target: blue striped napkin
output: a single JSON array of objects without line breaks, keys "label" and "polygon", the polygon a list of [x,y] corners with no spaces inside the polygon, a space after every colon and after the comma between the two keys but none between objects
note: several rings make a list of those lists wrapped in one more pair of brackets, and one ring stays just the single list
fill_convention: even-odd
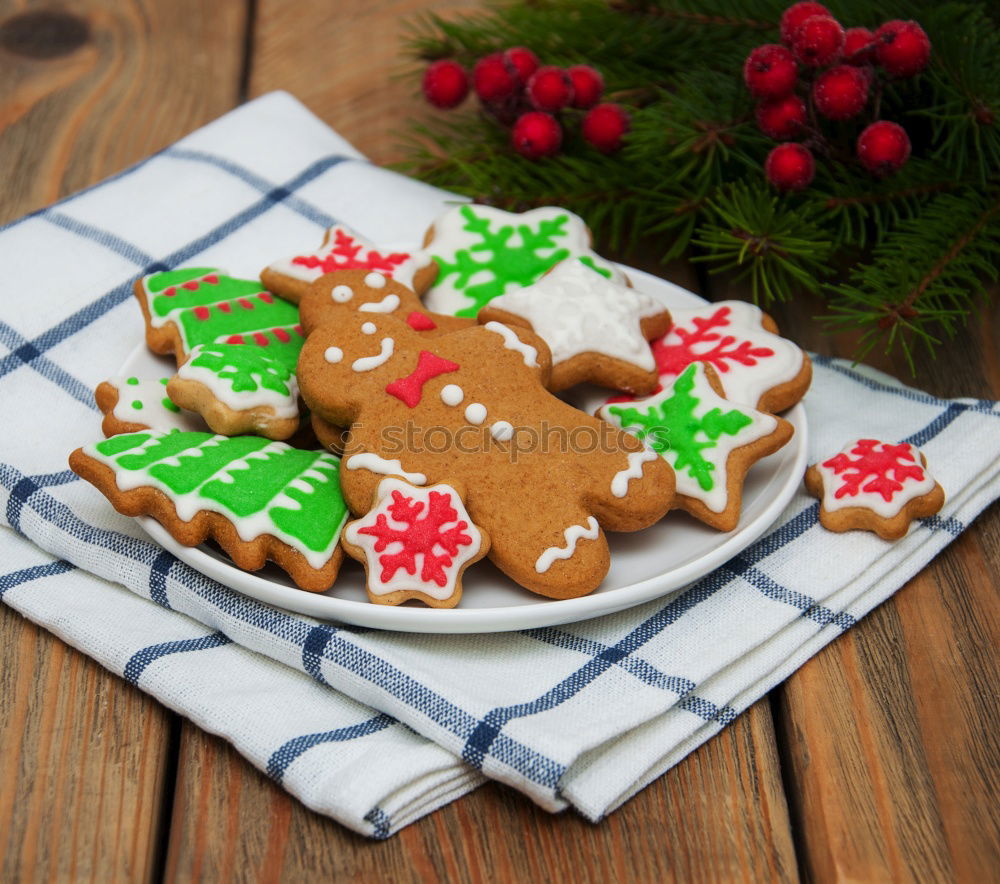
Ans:
[{"label": "blue striped napkin", "polygon": [[432,637],[341,627],[272,608],[214,583],[157,546],[65,467],[69,450],[101,436],[91,390],[118,368],[142,336],[142,320],[130,293],[134,277],[183,264],[220,266],[239,276],[254,277],[267,260],[319,239],[322,229],[339,221],[382,243],[417,241],[449,195],[368,164],[354,149],[285,93],[253,101],[114,178],[0,230],[7,296],[0,301],[0,384],[7,427],[1,464],[0,599],[204,728],[218,734],[309,806],[368,836],[384,837],[491,778],[509,783],[552,812],[570,806],[597,821],[677,762],[913,576],[1000,494],[1000,407],[991,401],[934,399],[873,371],[817,357],[814,386],[807,399],[811,461],[861,435],[909,441],[923,448],[948,496],[946,508],[893,545],[863,533],[832,535],[817,525],[817,503],[798,493],[771,532],[720,569],[679,593],[625,612],[568,626],[497,635]]}]

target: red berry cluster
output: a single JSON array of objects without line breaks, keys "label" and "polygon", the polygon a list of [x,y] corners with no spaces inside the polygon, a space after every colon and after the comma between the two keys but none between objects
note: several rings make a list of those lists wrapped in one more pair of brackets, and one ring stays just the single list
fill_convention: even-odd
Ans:
[{"label": "red berry cluster", "polygon": [[[844,28],[820,2],[799,2],[785,9],[780,21],[781,44],[769,44],[753,49],[743,67],[744,82],[757,100],[756,123],[767,136],[786,142],[771,150],[764,169],[772,184],[782,190],[802,190],[812,182],[816,166],[811,148],[823,150],[827,144],[816,122],[816,115],[836,122],[854,119],[864,111],[873,89],[881,90],[880,77],[903,78],[914,76],[926,67],[930,54],[930,40],[917,22],[897,20],[886,22],[873,32],[864,27]],[[898,170],[909,158],[910,142],[906,131],[896,123],[875,120],[860,133],[855,146],[855,158],[873,175],[882,177]]]},{"label": "red berry cluster", "polygon": [[[612,153],[619,149],[630,127],[630,116],[621,106],[611,103],[599,104],[604,90],[603,77],[592,66],[578,65],[564,69],[551,65],[542,65],[535,53],[525,47],[515,47],[482,57],[474,66],[471,78],[473,88],[483,109],[502,124],[511,128],[511,141],[514,149],[527,158],[535,160],[559,153],[563,139],[563,123],[559,113],[573,109],[585,112],[579,125],[584,139],[603,153]],[[431,63],[423,76],[423,91],[427,101],[436,107],[447,109],[457,107],[469,93],[470,78],[468,73],[457,61],[446,59]]]}]

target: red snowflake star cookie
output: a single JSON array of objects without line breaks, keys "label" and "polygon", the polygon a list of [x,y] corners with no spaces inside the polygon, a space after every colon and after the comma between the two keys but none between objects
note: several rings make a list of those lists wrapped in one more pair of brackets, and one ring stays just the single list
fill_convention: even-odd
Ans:
[{"label": "red snowflake star cookie", "polygon": [[667,333],[652,344],[662,386],[666,387],[694,361],[707,362],[714,368],[721,382],[725,399],[771,413],[784,411],[800,400],[810,385],[812,373],[811,361],[801,348],[777,334],[777,327],[772,319],[755,306],[741,301],[724,301],[692,309],[671,309],[673,324]]},{"label": "red snowflake star cookie", "polygon": [[485,556],[490,545],[488,536],[473,523],[456,488],[446,484],[421,487],[391,476],[379,482],[373,507],[366,516],[347,525],[342,537],[342,544],[347,553],[366,566],[368,598],[375,604],[396,605],[414,598],[432,607],[450,608],[458,605],[462,592],[461,576],[467,567]]},{"label": "red snowflake star cookie", "polygon": [[819,516],[822,526],[832,531],[869,530],[889,541],[905,536],[913,519],[927,517],[939,512],[945,501],[943,489],[926,470],[926,459],[918,449],[907,443],[891,444],[872,439],[860,439],[851,443],[833,457],[809,467],[804,478],[808,491],[821,500]]},{"label": "red snowflake star cookie", "polygon": [[316,251],[306,252],[280,259],[272,263],[261,272],[261,280],[265,287],[287,300],[297,304],[311,284],[327,273],[344,270],[376,271],[422,294],[437,276],[437,266],[428,255],[419,252],[413,253],[380,249],[376,245],[345,226],[336,225],[327,230],[322,244]]}]

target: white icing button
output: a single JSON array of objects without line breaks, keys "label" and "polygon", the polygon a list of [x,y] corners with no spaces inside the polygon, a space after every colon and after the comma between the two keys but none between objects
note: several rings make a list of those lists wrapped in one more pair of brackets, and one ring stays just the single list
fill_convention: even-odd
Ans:
[{"label": "white icing button", "polygon": [[354,294],[352,289],[346,285],[335,285],[331,292],[331,296],[334,301],[340,303],[345,303],[351,300]]},{"label": "white icing button", "polygon": [[447,384],[441,391],[440,395],[443,402],[447,405],[452,406],[456,406],[460,404],[464,397],[464,391],[458,385],[452,384]]},{"label": "white icing button", "polygon": [[480,425],[486,420],[487,412],[485,406],[479,403],[471,403],[466,409],[464,415],[466,420],[470,423],[476,425]]},{"label": "white icing button", "polygon": [[373,288],[383,288],[386,283],[386,279],[383,275],[376,272],[372,272],[367,274],[364,281],[366,286]]},{"label": "white icing button", "polygon": [[365,322],[361,328],[362,333],[367,335],[371,335],[376,333],[377,329],[375,324],[371,322]]},{"label": "white icing button", "polygon": [[324,353],[324,357],[327,362],[333,364],[341,362],[344,354],[341,348],[333,346],[326,348]]},{"label": "white icing button", "polygon": [[501,420],[494,423],[490,429],[491,435],[498,441],[507,441],[513,436],[514,428],[509,422]]}]

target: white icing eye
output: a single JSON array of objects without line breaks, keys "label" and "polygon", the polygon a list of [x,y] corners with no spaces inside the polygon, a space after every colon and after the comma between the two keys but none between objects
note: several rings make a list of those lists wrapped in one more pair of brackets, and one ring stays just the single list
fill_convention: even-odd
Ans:
[{"label": "white icing eye", "polygon": [[340,303],[346,303],[352,299],[354,292],[348,285],[337,285],[332,288],[331,296],[334,301]]},{"label": "white icing eye", "polygon": [[513,437],[514,429],[509,422],[501,420],[494,423],[490,429],[491,435],[498,441],[506,441]]},{"label": "white icing eye", "polygon": [[334,346],[331,346],[325,350],[324,355],[325,360],[329,363],[334,364],[341,362],[344,355],[342,349]]},{"label": "white icing eye", "polygon": [[480,403],[471,403],[466,409],[464,413],[466,420],[475,425],[480,425],[486,420],[487,412],[485,406]]},{"label": "white icing eye", "polygon": [[440,397],[445,404],[451,406],[456,406],[461,403],[464,397],[464,391],[458,385],[452,384],[448,384],[440,391]]},{"label": "white icing eye", "polygon": [[376,333],[377,329],[375,324],[371,322],[365,322],[361,327],[361,332],[367,335],[371,335]]},{"label": "white icing eye", "polygon": [[386,279],[383,275],[376,272],[372,272],[367,274],[364,281],[366,286],[378,289],[383,288],[386,284]]}]

